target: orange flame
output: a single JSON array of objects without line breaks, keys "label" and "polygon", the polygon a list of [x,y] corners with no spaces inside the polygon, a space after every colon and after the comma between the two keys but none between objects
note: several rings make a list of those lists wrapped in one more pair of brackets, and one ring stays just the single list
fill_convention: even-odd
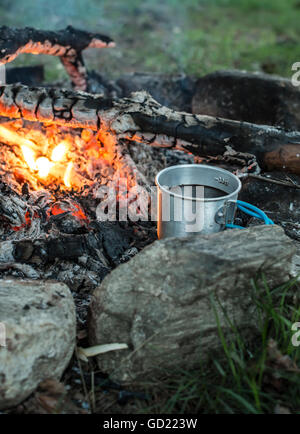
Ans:
[{"label": "orange flame", "polygon": [[37,170],[35,159],[35,152],[29,147],[25,145],[21,145],[21,148],[25,162],[26,162],[30,169],[34,171]]},{"label": "orange flame", "polygon": [[[68,150],[68,144],[66,140],[62,141],[53,149],[49,158],[45,155],[42,155],[37,158],[37,145],[32,141],[23,137],[19,134],[1,125],[0,126],[0,138],[6,142],[20,145],[24,160],[31,171],[36,172],[39,178],[46,179],[50,173],[58,178],[63,177],[64,184],[67,188],[71,188],[71,175],[73,167],[73,163],[69,162],[65,170],[61,163],[66,157]],[[41,153],[45,153],[45,149],[43,149]]]},{"label": "orange flame", "polygon": [[1,125],[0,126],[0,137],[4,138],[7,141],[11,143],[17,143],[21,146],[26,146],[30,148],[33,147],[34,149],[35,145],[32,141],[31,141],[8,129]]},{"label": "orange flame", "polygon": [[36,165],[38,172],[38,176],[41,178],[46,178],[48,175],[50,171],[53,164],[45,157],[39,157],[36,161]]},{"label": "orange flame", "polygon": [[62,142],[56,146],[53,150],[51,156],[51,160],[55,162],[58,162],[63,160],[67,151],[68,148],[65,142]]},{"label": "orange flame", "polygon": [[64,176],[64,183],[66,187],[70,188],[71,186],[71,180],[70,182],[72,167],[73,169],[73,163],[71,162],[69,162]]}]

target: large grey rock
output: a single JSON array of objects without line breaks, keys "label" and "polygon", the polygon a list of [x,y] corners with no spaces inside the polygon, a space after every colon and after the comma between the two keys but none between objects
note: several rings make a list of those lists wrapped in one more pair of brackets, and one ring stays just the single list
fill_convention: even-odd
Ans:
[{"label": "large grey rock", "polygon": [[[231,230],[208,236],[197,236],[184,239],[172,238],[158,241],[146,248],[127,263],[121,265],[110,274],[94,292],[91,305],[89,323],[90,344],[101,344],[117,342],[128,344],[129,350],[112,352],[99,356],[98,361],[99,368],[118,381],[129,381],[150,378],[160,372],[180,368],[194,368],[211,350],[220,348],[216,319],[211,299],[212,295],[219,300],[231,320],[235,322],[240,332],[251,337],[256,331],[255,305],[251,299],[252,279],[263,271],[270,286],[275,286],[288,279],[291,259],[295,250],[293,244],[280,227],[274,226],[259,226],[244,230]],[[217,307],[223,332],[229,333],[230,328],[221,310]],[[217,300],[213,306],[218,306]]]},{"label": "large grey rock", "polygon": [[0,318],[2,334],[2,345],[3,345],[3,323],[6,330],[6,346],[0,347],[0,409],[7,408],[19,403],[34,391],[38,384],[46,378],[59,378],[62,374],[70,359],[74,350],[76,331],[75,306],[71,293],[66,285],[59,282],[9,279],[0,281]]}]

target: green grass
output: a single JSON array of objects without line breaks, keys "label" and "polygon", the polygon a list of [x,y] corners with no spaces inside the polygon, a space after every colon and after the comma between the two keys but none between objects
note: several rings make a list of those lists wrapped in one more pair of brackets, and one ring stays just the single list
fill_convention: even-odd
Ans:
[{"label": "green grass", "polygon": [[299,4],[291,0],[283,2],[281,1],[237,0],[211,2],[209,7],[203,6],[203,14],[192,8],[190,14],[191,28],[185,34],[186,41],[192,43],[193,52],[187,52],[185,62],[185,70],[189,69],[196,74],[209,72],[218,69],[238,68],[253,71],[258,70],[290,77],[291,73],[291,66],[300,56],[300,50],[297,42],[299,37]]},{"label": "green grass", "polygon": [[[172,413],[206,413],[210,414],[229,413],[235,414],[240,413],[250,414],[273,413],[277,405],[287,408],[293,413],[300,413],[300,347],[293,346],[291,340],[293,333],[291,329],[292,324],[299,321],[300,315],[299,300],[297,296],[298,288],[296,279],[273,290],[269,289],[263,278],[263,285],[253,284],[253,301],[257,308],[259,334],[255,342],[251,344],[240,335],[239,331],[227,316],[227,320],[234,336],[229,339],[224,336],[219,320],[221,306],[218,301],[212,298],[222,348],[222,352],[212,356],[209,363],[202,364],[197,371],[176,373],[163,381],[149,387],[149,392],[154,396],[153,402],[147,409],[143,408],[141,412]],[[271,349],[271,343],[275,344],[275,349]]]},{"label": "green grass", "polygon": [[[23,26],[28,25],[40,28],[58,29],[70,24],[81,28],[108,34],[117,42],[117,48],[106,50],[91,50],[84,54],[89,67],[114,77],[126,72],[135,70],[168,73],[182,72],[199,76],[220,69],[237,68],[252,71],[262,71],[291,77],[291,65],[300,60],[300,47],[298,43],[300,35],[299,19],[300,15],[300,4],[298,0],[187,0],[183,2],[178,0],[130,0],[126,2],[119,0],[67,0],[63,2],[56,0],[25,1],[17,0],[2,0],[0,7],[0,23],[15,26]],[[47,66],[47,80],[66,77],[57,60],[42,60]],[[41,59],[28,55],[23,55],[13,63],[20,65],[25,63],[39,63]]]}]

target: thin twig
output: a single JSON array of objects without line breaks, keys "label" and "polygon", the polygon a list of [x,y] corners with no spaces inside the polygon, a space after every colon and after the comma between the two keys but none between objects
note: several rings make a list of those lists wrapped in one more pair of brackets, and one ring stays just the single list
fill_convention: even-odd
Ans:
[{"label": "thin twig", "polygon": [[292,184],[296,185],[296,182],[292,180],[292,178],[287,174],[285,174],[285,176]]},{"label": "thin twig", "polygon": [[90,397],[92,408],[92,413],[95,413],[96,405],[95,406],[96,401],[95,396],[95,386],[94,375],[94,371],[92,371],[91,374],[91,390],[90,394],[91,398]]},{"label": "thin twig", "polygon": [[251,174],[247,174],[246,178],[247,177],[248,177],[262,181],[263,181],[275,184],[292,188],[300,189],[300,185],[293,182],[289,182],[278,180],[272,178],[268,178],[260,175]]},{"label": "thin twig", "polygon": [[78,354],[78,350],[76,345],[75,348],[75,353],[77,360],[79,368],[81,380],[82,381],[83,389],[85,396],[85,398],[89,404],[90,408],[91,411],[92,409],[92,405],[89,393],[87,387],[83,372],[80,360]]}]

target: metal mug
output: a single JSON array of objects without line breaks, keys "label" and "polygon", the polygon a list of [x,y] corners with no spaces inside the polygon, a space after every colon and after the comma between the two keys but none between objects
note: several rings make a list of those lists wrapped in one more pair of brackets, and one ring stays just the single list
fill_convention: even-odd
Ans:
[{"label": "metal mug", "polygon": [[196,233],[207,234],[223,231],[228,223],[233,223],[236,209],[236,202],[241,186],[239,178],[228,171],[217,167],[199,164],[184,164],[186,165],[171,166],[159,172],[156,177],[158,213],[157,225],[158,239],[169,237],[179,237],[191,235]]}]

